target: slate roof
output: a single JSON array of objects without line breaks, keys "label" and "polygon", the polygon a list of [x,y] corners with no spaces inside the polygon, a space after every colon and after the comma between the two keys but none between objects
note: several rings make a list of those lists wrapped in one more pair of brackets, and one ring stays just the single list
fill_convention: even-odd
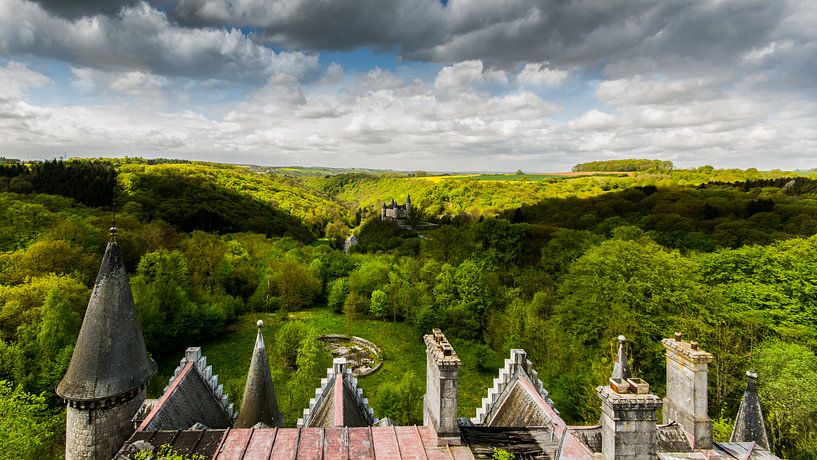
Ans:
[{"label": "slate roof", "polygon": [[234,407],[225,393],[222,385],[218,383],[218,376],[213,374],[212,366],[207,365],[206,356],[202,356],[200,347],[187,348],[185,355],[159,400],[147,400],[134,419],[140,431],[161,430],[189,428],[198,423],[209,428],[227,428],[232,426],[234,415]]},{"label": "slate roof", "polygon": [[283,416],[279,411],[272,380],[263,336],[261,330],[264,322],[259,320],[257,336],[242,400],[241,409],[235,422],[235,427],[248,428],[258,423],[262,423],[269,427],[283,426],[284,422]]},{"label": "slate roof", "polygon": [[303,411],[303,417],[297,421],[297,427],[336,427],[340,426],[355,427],[361,427],[375,425],[379,420],[374,417],[372,409],[368,405],[368,399],[363,397],[362,389],[358,388],[357,381],[352,375],[352,371],[347,367],[345,358],[334,358],[333,367],[327,370],[327,377],[321,380],[321,384],[315,391],[315,397],[311,399],[309,407]]},{"label": "slate roof", "polygon": [[67,401],[95,401],[126,394],[144,386],[156,369],[156,363],[148,357],[133,300],[119,245],[115,239],[116,228],[111,228],[112,237],[107,246],[67,372],[56,388],[56,393]]},{"label": "slate roof", "polygon": [[730,442],[753,442],[762,447],[768,449],[769,445],[762,410],[756,388],[756,384],[758,376],[752,370],[746,373],[748,378],[747,387],[741,401],[739,411],[736,418],[734,427],[731,435]]}]

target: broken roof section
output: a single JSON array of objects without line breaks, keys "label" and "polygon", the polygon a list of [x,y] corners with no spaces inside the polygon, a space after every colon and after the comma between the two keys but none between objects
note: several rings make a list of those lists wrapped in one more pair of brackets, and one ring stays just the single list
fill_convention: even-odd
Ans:
[{"label": "broken roof section", "polygon": [[241,428],[249,428],[262,423],[268,427],[279,427],[284,425],[284,419],[278,407],[272,380],[264,341],[262,333],[263,321],[258,320],[257,324],[258,330],[254,349],[244,391],[241,408],[234,426]]},{"label": "broken roof section", "polygon": [[156,370],[156,364],[147,354],[120,248],[115,237],[117,228],[111,228],[111,239],[107,245],[93,291],[90,298],[68,370],[56,389],[57,394],[65,400],[74,401],[89,401],[100,400],[124,394],[144,386]]},{"label": "broken roof section", "polygon": [[372,409],[368,405],[368,399],[363,397],[362,389],[357,387],[357,380],[352,375],[352,371],[347,367],[345,358],[334,358],[333,367],[327,370],[327,377],[320,380],[321,384],[315,391],[315,397],[310,400],[309,408],[304,410],[303,417],[296,422],[298,427],[362,427],[378,424],[379,420],[374,417]]},{"label": "broken roof section", "polygon": [[489,389],[487,397],[482,399],[482,407],[478,408],[475,417],[470,420],[474,425],[516,427],[546,426],[561,421],[557,411],[553,408],[553,401],[548,397],[548,393],[538,376],[524,350],[514,348],[510,353],[510,358],[505,360],[505,366],[500,369],[498,377],[493,380],[493,387]]}]

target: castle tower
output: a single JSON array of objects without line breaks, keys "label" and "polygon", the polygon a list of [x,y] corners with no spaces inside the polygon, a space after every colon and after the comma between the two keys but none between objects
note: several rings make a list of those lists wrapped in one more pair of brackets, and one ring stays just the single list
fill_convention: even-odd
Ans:
[{"label": "castle tower", "polygon": [[284,419],[278,408],[262,332],[263,322],[260,319],[257,323],[258,331],[244,392],[241,408],[234,426],[238,428],[250,428],[257,424],[262,423],[269,427],[280,427],[284,425]]},{"label": "castle tower", "polygon": [[405,204],[407,216],[405,217],[410,218],[412,213],[413,207],[411,201],[410,194],[407,194],[406,202]]},{"label": "castle tower", "polygon": [[748,378],[747,388],[743,396],[730,440],[730,442],[753,442],[764,448],[769,449],[769,443],[765,427],[764,419],[756,387],[758,376],[754,371],[748,371],[746,374]]},{"label": "castle tower", "polygon": [[156,370],[156,364],[147,355],[120,249],[115,237],[117,228],[111,228],[111,239],[108,243],[67,372],[56,388],[56,392],[67,404],[65,459],[70,460],[88,459],[109,460],[134,431],[132,419],[144,401],[147,382]]}]

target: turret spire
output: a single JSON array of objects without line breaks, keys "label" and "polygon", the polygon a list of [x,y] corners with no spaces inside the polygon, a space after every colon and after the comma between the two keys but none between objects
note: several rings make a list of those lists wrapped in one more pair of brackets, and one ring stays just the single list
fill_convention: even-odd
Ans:
[{"label": "turret spire", "polygon": [[234,426],[240,428],[248,428],[262,422],[269,427],[283,427],[284,419],[278,408],[262,333],[263,321],[257,320],[258,331],[244,392],[241,408]]},{"label": "turret spire", "polygon": [[617,356],[612,373],[611,378],[616,379],[621,379],[625,380],[632,377],[629,369],[628,360],[624,346],[626,340],[625,336],[621,335],[618,338],[619,344]]},{"label": "turret spire", "polygon": [[758,445],[768,449],[769,445],[764,420],[756,387],[758,376],[755,372],[750,370],[746,374],[748,378],[747,387],[742,399],[730,440],[730,442],[754,442]]},{"label": "turret spire", "polygon": [[127,393],[145,385],[156,369],[156,364],[147,354],[120,249],[115,237],[117,228],[111,227],[111,234],[86,312],[67,373],[57,387],[57,394],[67,401],[95,401]]}]

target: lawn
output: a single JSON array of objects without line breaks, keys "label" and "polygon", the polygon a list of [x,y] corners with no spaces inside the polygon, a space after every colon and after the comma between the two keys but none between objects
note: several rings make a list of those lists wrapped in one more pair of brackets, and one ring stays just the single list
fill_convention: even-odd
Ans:
[{"label": "lawn", "polygon": [[[281,393],[293,372],[281,366],[281,360],[274,350],[275,334],[283,322],[279,314],[256,313],[241,316],[223,336],[202,345],[204,354],[233,402],[239,407],[240,400],[237,396],[242,393],[256,334],[256,320],[261,319],[265,321],[264,335],[276,390],[279,395],[279,402],[287,396]],[[383,351],[383,366],[373,374],[359,379],[359,384],[375,413],[378,417],[378,390],[381,385],[390,382],[398,382],[409,372],[414,373],[416,383],[424,390],[425,386],[425,349],[421,335],[411,325],[368,319],[358,319],[351,325],[352,334],[374,342]],[[484,397],[505,357],[496,355],[471,342],[452,339],[452,343],[463,363],[460,374],[459,397],[459,416],[472,417]],[[321,334],[334,333],[346,334],[347,324],[343,316],[325,308],[314,308],[289,314],[289,320],[303,322]],[[152,381],[149,389],[150,397],[158,397],[182,355],[182,346],[177,356],[159,361],[159,371]],[[288,426],[294,426],[304,407],[288,408],[282,403],[282,409]],[[313,386],[297,390],[311,396],[324,375],[316,375]]]}]

